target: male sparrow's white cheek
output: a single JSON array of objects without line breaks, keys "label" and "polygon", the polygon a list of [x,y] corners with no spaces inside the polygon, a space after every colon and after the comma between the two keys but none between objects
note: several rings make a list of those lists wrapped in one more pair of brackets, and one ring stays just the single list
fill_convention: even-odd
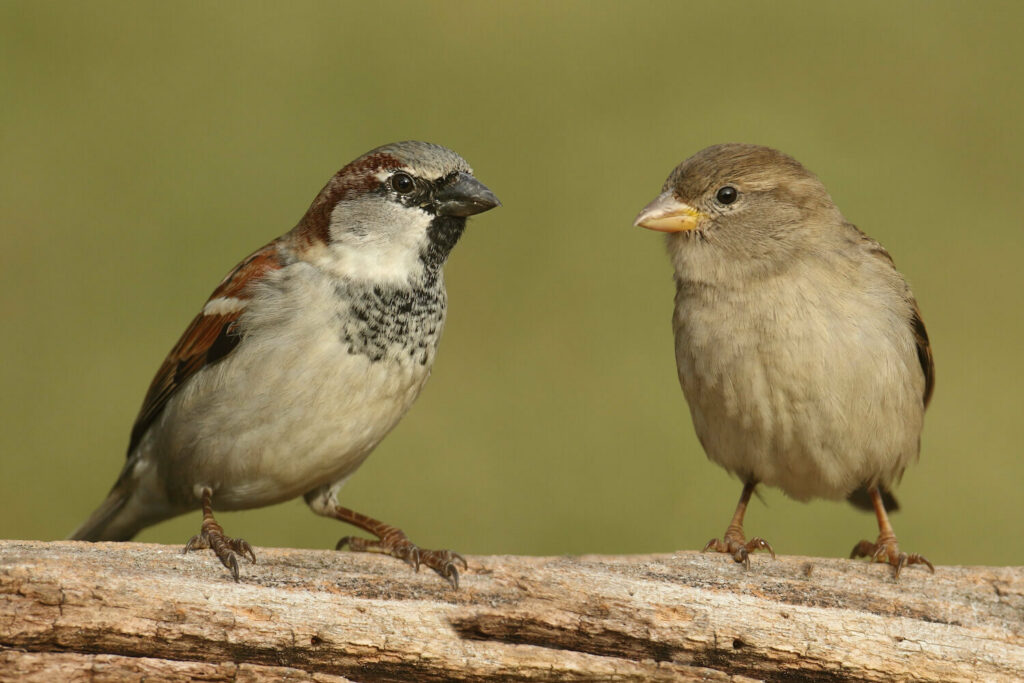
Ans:
[{"label": "male sparrow's white cheek", "polygon": [[387,284],[404,284],[421,275],[423,270],[420,254],[429,245],[427,231],[433,216],[417,207],[405,207],[395,203],[375,200],[348,204],[339,204],[332,213],[330,230],[334,239],[329,248],[331,253],[321,264],[343,277]]}]

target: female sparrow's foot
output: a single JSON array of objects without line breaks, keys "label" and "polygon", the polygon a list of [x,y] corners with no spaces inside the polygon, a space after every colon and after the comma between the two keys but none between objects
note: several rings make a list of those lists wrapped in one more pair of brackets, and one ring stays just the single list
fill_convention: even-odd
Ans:
[{"label": "female sparrow's foot", "polygon": [[702,552],[713,551],[732,555],[735,562],[744,564],[747,570],[750,565],[749,554],[757,550],[767,550],[775,560],[775,554],[773,549],[767,541],[758,536],[746,542],[742,527],[745,511],[756,486],[756,482],[749,482],[745,485],[731,522],[725,534],[722,539],[713,538],[705,546]]},{"label": "female sparrow's foot", "polygon": [[755,537],[746,542],[741,529],[737,530],[730,526],[723,539],[713,538],[707,543],[702,552],[713,551],[732,555],[735,562],[743,564],[747,570],[750,565],[749,554],[757,550],[767,550],[775,560],[774,550],[766,540],[760,537]]},{"label": "female sparrow's foot", "polygon": [[866,540],[861,541],[851,550],[850,558],[870,557],[873,562],[888,563],[894,567],[894,579],[898,578],[903,568],[908,565],[919,564],[926,565],[933,574],[935,569],[930,561],[920,554],[913,553],[909,554],[901,551],[895,536],[891,534],[887,535],[882,533],[874,544]]},{"label": "female sparrow's foot", "polygon": [[861,557],[870,557],[873,562],[886,562],[895,568],[894,579],[898,578],[904,566],[916,564],[925,564],[934,574],[934,567],[931,562],[921,555],[904,553],[900,549],[895,534],[889,521],[880,489],[876,485],[867,489],[875,510],[880,532],[877,541],[873,543],[862,539],[851,551],[851,559]]}]

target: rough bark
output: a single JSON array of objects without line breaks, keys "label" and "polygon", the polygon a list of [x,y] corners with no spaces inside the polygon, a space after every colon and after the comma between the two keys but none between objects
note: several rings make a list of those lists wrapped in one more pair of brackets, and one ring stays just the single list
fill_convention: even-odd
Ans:
[{"label": "rough bark", "polygon": [[897,584],[886,566],[834,559],[756,556],[749,572],[722,555],[685,552],[672,555],[556,557],[474,556],[457,592],[427,569],[417,574],[392,558],[343,552],[258,548],[258,564],[243,563],[238,584],[208,551],[183,556],[179,548],[155,545],[0,541],[0,680],[180,681],[577,680],[971,680],[1016,680],[1024,678],[1024,568],[938,567],[934,576],[917,566],[906,569]]}]

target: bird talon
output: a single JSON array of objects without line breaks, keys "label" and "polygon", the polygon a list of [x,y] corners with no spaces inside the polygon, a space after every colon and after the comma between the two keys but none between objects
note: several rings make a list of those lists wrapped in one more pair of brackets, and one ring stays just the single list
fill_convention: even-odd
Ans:
[{"label": "bird talon", "polygon": [[452,558],[453,563],[457,562],[462,564],[463,571],[468,571],[468,563],[462,555],[449,551]]},{"label": "bird talon", "polygon": [[890,565],[894,568],[893,575],[894,580],[898,579],[904,568],[909,565],[920,564],[927,566],[932,573],[934,573],[934,565],[920,554],[908,554],[901,551],[895,537],[889,533],[880,536],[878,540],[874,543],[865,540],[861,541],[856,545],[851,553],[851,559],[862,557],[868,557],[872,563],[885,563]]},{"label": "bird talon", "polygon": [[760,537],[755,537],[745,545],[750,552],[759,549],[768,551],[773,560],[777,558],[771,545],[764,539]]},{"label": "bird talon", "polygon": [[243,539],[230,539],[228,544],[233,551],[254,564],[256,563],[256,559],[255,554],[250,544]]},{"label": "bird talon", "polygon": [[256,564],[256,558],[255,554],[253,550],[249,544],[246,544],[246,549],[251,563]]},{"label": "bird talon", "polygon": [[908,564],[923,564],[927,566],[932,574],[936,573],[935,572],[934,565],[928,560],[924,557],[919,554],[910,554],[908,558]]},{"label": "bird talon", "polygon": [[225,567],[229,569],[235,582],[239,582],[239,568],[236,555],[232,552],[228,551],[226,555],[220,558]]},{"label": "bird talon", "polygon": [[410,544],[412,547],[411,553],[412,555],[412,561],[411,563],[417,573],[418,573],[420,568],[421,562],[421,555],[420,550],[417,546]]},{"label": "bird talon", "polygon": [[183,550],[182,554],[187,554],[191,551],[196,550],[206,549],[210,546],[205,541],[201,535],[195,535],[187,542]]},{"label": "bird talon", "polygon": [[459,586],[459,572],[453,564],[450,563],[444,566],[444,571],[437,572],[444,578],[447,579],[454,590],[457,590]]},{"label": "bird talon", "polygon": [[[457,590],[459,582],[459,573],[456,565],[461,564],[464,570],[468,570],[468,562],[459,554],[449,550],[423,550],[413,543],[398,529],[382,525],[378,527],[365,526],[366,530],[378,535],[378,540],[373,540],[351,536],[342,537],[336,545],[336,550],[340,550],[347,545],[355,552],[372,552],[386,554],[403,561],[418,573],[421,567],[425,565],[447,580]],[[351,521],[347,517],[343,521]]]},{"label": "bird talon", "polygon": [[893,577],[894,580],[898,579],[899,576],[904,567],[906,566],[908,558],[907,554],[901,552],[898,557],[897,561],[895,565],[895,569]]}]

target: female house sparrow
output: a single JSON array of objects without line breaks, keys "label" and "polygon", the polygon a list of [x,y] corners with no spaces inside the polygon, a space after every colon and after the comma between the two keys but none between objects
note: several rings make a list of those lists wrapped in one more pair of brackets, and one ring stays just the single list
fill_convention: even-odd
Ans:
[{"label": "female house sparrow", "polygon": [[761,537],[746,541],[741,527],[746,506],[757,483],[775,486],[797,500],[849,498],[856,505],[874,506],[880,530],[877,542],[860,541],[851,554],[893,564],[897,577],[905,564],[932,564],[920,555],[901,552],[886,513],[885,501],[895,502],[888,491],[918,453],[924,413],[934,387],[934,367],[927,335],[913,294],[884,248],[844,219],[820,180],[791,157],[770,148],[744,144],[722,144],[706,148],[676,167],[659,196],[641,211],[634,225],[668,233],[667,247],[675,272],[676,292],[673,322],[678,373],[698,437],[709,458],[741,478],[745,488],[724,539],[712,539],[707,546],[749,566],[749,551],[772,548]]},{"label": "female house sparrow", "polygon": [[420,550],[398,529],[337,505],[336,492],[410,407],[429,376],[447,312],[442,266],[463,232],[467,217],[501,205],[495,195],[474,177],[468,163],[450,149],[413,140],[376,148],[344,167],[323,188],[296,227],[246,258],[221,282],[156,373],[133,428],[125,466],[107,498],[71,539],[128,541],[143,528],[200,507],[204,510],[201,531],[184,549],[210,548],[238,580],[237,554],[256,560],[249,543],[225,536],[211,509],[236,510],[270,505],[302,495],[315,513],[345,521],[375,535],[378,539],[342,538],[337,547],[390,554],[416,567],[425,563],[457,587],[459,555],[450,551]]}]

